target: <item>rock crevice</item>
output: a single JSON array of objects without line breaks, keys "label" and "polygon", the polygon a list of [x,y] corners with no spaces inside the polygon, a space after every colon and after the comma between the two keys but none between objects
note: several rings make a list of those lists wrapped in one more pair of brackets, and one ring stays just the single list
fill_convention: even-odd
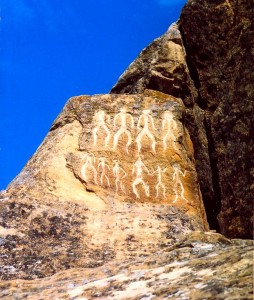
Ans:
[{"label": "rock crevice", "polygon": [[[210,119],[213,112],[208,109],[206,101],[203,100],[200,92],[201,84],[198,73],[197,69],[191,59],[186,42],[184,32],[179,24],[179,32],[181,33],[182,43],[185,50],[186,56],[186,63],[188,67],[189,74],[192,80],[197,91],[196,103],[202,112],[204,117],[203,122],[203,126],[204,130],[207,140],[207,148],[209,160],[208,168],[211,173],[211,179],[208,183],[213,185],[210,188],[209,197],[204,190],[204,186],[201,187],[202,194],[207,217],[210,228],[220,232],[220,227],[218,221],[218,216],[221,210],[221,199],[220,182],[216,156],[215,153],[215,147],[211,130],[211,124]],[[203,174],[199,167],[199,164],[197,164],[197,170],[199,175]],[[200,157],[196,155],[196,160],[199,161]],[[194,141],[194,147],[197,148],[198,146]],[[196,140],[194,136],[192,136],[192,140]]]}]

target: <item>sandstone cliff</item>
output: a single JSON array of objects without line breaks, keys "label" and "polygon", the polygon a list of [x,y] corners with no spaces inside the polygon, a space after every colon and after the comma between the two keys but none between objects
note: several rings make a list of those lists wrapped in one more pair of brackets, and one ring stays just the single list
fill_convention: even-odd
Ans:
[{"label": "sandstone cliff", "polygon": [[[253,148],[251,137],[253,102],[253,1],[229,1],[195,0],[187,3],[178,22],[170,26],[167,32],[146,48],[122,75],[108,95],[81,96],[71,98],[55,121],[43,143],[21,172],[0,195],[0,273],[2,280],[0,294],[1,299],[248,299],[252,299],[252,263],[253,241],[238,238],[251,238],[253,181],[251,170],[251,155]],[[214,229],[226,235],[216,234]]]}]

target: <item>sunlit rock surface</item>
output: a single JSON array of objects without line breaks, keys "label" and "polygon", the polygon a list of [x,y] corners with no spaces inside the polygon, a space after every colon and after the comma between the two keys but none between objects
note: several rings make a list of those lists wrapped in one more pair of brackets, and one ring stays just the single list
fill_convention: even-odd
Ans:
[{"label": "sunlit rock surface", "polygon": [[253,242],[249,240],[229,239],[209,229],[207,218],[212,229],[216,229],[232,238],[252,238],[252,221],[253,173],[251,167],[253,148],[251,136],[253,104],[253,16],[253,1],[228,1],[196,0],[188,1],[177,24],[173,24],[163,36],[157,39],[143,51],[124,73],[108,95],[82,96],[71,98],[56,120],[44,141],[22,171],[0,196],[0,299],[245,299],[253,299]]},{"label": "sunlit rock surface", "polygon": [[179,20],[176,24],[172,24],[166,33],[151,43],[126,70],[112,89],[112,93],[141,93],[147,88],[155,90],[181,98],[186,108],[184,123],[188,129],[194,148],[196,165],[199,182],[209,223],[213,228],[232,238],[253,238],[253,187],[254,178],[253,165],[250,161],[254,151],[253,134],[254,88],[254,48],[253,44],[254,28],[253,24],[254,14],[254,5],[253,0],[223,0],[219,1],[207,0],[187,1]]},{"label": "sunlit rock surface", "polygon": [[253,246],[252,241],[236,240],[228,240],[220,234],[193,232],[173,246],[165,249],[163,253],[154,253],[148,257],[138,258],[128,262],[115,263],[108,263],[101,267],[96,267],[88,269],[70,269],[44,279],[30,280],[18,280],[0,282],[0,299],[32,299],[36,300],[43,299],[116,299],[214,299],[253,299],[252,291],[253,287],[253,270],[251,265]]},{"label": "sunlit rock surface", "polygon": [[194,230],[207,230],[208,226],[205,215],[194,163],[192,144],[187,130],[181,122],[184,108],[181,100],[158,92],[148,91],[139,95],[113,95],[81,96],[70,99],[52,127],[44,142],[19,175],[9,186],[4,198],[0,203],[0,211],[3,240],[2,260],[6,266],[13,266],[10,270],[6,269],[2,270],[2,278],[6,279],[18,277],[27,279],[51,275],[61,270],[77,267],[93,267],[105,264],[105,262],[145,257],[155,252],[159,253],[178,240],[180,234],[188,233]]},{"label": "sunlit rock surface", "polygon": [[183,118],[183,122],[188,129],[194,148],[195,163],[198,175],[198,179],[203,197],[204,204],[208,213],[208,220],[212,227],[218,229],[218,223],[216,219],[216,212],[218,215],[218,204],[213,185],[213,177],[209,153],[209,146],[204,122],[205,118],[205,112],[197,103],[198,95],[198,91],[195,86],[190,73],[187,62],[187,58],[182,37],[179,28],[178,24],[172,24],[166,33],[154,41],[146,48],[141,52],[137,58],[127,69],[121,76],[110,92],[119,94],[128,93],[142,93],[147,89],[153,89],[182,99],[185,107],[185,112]]}]

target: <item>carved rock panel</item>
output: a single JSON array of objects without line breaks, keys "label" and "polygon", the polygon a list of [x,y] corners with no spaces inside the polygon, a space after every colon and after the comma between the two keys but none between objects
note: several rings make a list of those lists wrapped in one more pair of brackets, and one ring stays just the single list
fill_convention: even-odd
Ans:
[{"label": "carved rock panel", "polygon": [[192,210],[194,206],[199,209],[202,205],[193,158],[193,151],[188,132],[181,121],[184,112],[182,100],[156,92],[151,97],[148,92],[144,97],[125,95],[112,95],[94,96],[80,104],[77,97],[75,102],[78,106],[74,108],[78,113],[83,130],[79,138],[79,153],[74,155],[70,152],[67,159],[75,174],[83,183],[85,189],[93,191],[107,202],[112,198],[127,202],[150,202],[185,207]]}]

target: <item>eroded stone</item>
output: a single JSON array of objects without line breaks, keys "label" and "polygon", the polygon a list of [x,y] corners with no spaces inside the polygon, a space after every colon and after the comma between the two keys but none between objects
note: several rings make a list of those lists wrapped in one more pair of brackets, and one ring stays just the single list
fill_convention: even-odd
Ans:
[{"label": "eroded stone", "polygon": [[[180,234],[186,234],[194,230],[207,230],[208,228],[194,164],[193,149],[188,132],[181,122],[184,108],[181,100],[158,92],[148,91],[139,95],[107,95],[83,96],[71,98],[53,125],[47,137],[17,178],[9,186],[0,205],[1,225],[12,233],[9,237],[11,247],[5,247],[3,252],[5,265],[11,265],[16,269],[10,273],[4,271],[2,277],[6,279],[16,277],[29,279],[51,275],[60,270],[73,267],[94,267],[112,260],[117,261],[148,255],[155,252],[162,252],[167,245],[172,245],[178,238]],[[52,267],[50,258],[55,262]],[[26,259],[31,256],[38,259]],[[10,250],[13,255],[7,255]]]}]

